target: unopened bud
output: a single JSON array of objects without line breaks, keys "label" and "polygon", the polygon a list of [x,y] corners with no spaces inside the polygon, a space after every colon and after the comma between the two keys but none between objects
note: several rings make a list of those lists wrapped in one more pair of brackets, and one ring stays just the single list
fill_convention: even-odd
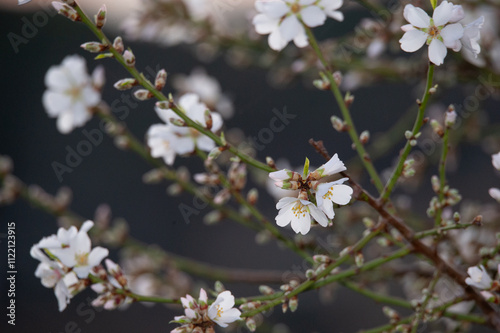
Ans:
[{"label": "unopened bud", "polygon": [[430,88],[429,90],[429,94],[431,94],[431,95],[435,93],[436,93],[438,87],[437,83],[436,85]]},{"label": "unopened bud", "polygon": [[333,128],[339,132],[341,132],[345,131],[345,125],[343,121],[339,118],[337,116],[333,116],[330,118]]},{"label": "unopened bud", "polygon": [[266,159],[266,164],[270,167],[274,169],[276,169],[276,167],[274,159],[271,157],[267,156]]},{"label": "unopened bud", "polygon": [[113,47],[118,53],[122,53],[124,50],[124,46],[122,38],[119,36],[115,38],[113,43]]},{"label": "unopened bud", "polygon": [[212,117],[211,115],[211,111],[207,109],[206,111],[205,109],[204,116],[205,124],[206,129],[211,130],[213,123]]},{"label": "unopened bud", "polygon": [[157,74],[156,78],[155,79],[155,88],[160,91],[161,90],[163,89],[166,83],[167,77],[167,72],[163,69],[161,69]]},{"label": "unopened bud", "polygon": [[222,146],[226,146],[227,144],[227,142],[225,138],[224,132],[221,132],[220,137]]},{"label": "unopened bud", "polygon": [[115,89],[123,91],[123,90],[127,90],[130,89],[138,84],[137,80],[133,78],[125,78],[127,79],[122,79],[118,81],[114,84]]},{"label": "unopened bud", "polygon": [[430,123],[431,126],[434,132],[441,137],[444,135],[444,131],[442,126],[441,125],[437,120],[433,119],[432,119]]},{"label": "unopened bud", "polygon": [[334,79],[334,80],[337,86],[340,86],[342,82],[343,77],[341,72],[340,71],[336,71],[332,74]]},{"label": "unopened bud", "polygon": [[291,312],[295,312],[297,310],[298,306],[298,300],[297,296],[295,296],[290,299],[288,305],[289,303],[289,307],[291,311]]},{"label": "unopened bud", "polygon": [[259,196],[258,191],[256,188],[252,188],[248,193],[247,196],[247,200],[249,204],[253,206],[257,203],[258,197]]},{"label": "unopened bud", "polygon": [[248,317],[245,322],[246,326],[250,332],[255,332],[257,325],[255,320],[251,317]]},{"label": "unopened bud", "polygon": [[222,282],[220,281],[216,281],[214,285],[214,289],[218,294],[226,290],[226,289]]},{"label": "unopened bud", "polygon": [[355,263],[357,267],[361,267],[364,263],[364,257],[362,253],[361,252],[357,252],[359,253],[356,253],[355,258]]},{"label": "unopened bud", "polygon": [[315,270],[311,269],[310,269],[306,270],[306,271],[305,275],[307,279],[314,279],[316,277],[316,273]]},{"label": "unopened bud", "polygon": [[367,142],[368,144],[369,138],[370,140],[370,135],[369,131],[366,130],[364,131],[360,134],[360,138],[359,138],[362,144],[365,145]]},{"label": "unopened bud", "polygon": [[479,215],[477,216],[473,219],[472,224],[479,226],[483,225],[482,224],[482,215]]},{"label": "unopened bud", "polygon": [[354,101],[354,95],[352,95],[348,93],[347,92],[344,98],[345,105],[349,108],[352,104]]},{"label": "unopened bud", "polygon": [[144,101],[149,99],[153,97],[153,96],[148,90],[144,89],[139,89],[134,92],[134,94],[135,98],[141,101]]},{"label": "unopened bud", "polygon": [[364,217],[362,221],[365,226],[367,229],[371,229],[374,228],[375,224],[375,223],[372,219],[368,217]]},{"label": "unopened bud", "polygon": [[114,142],[117,147],[124,150],[129,148],[130,146],[130,141],[127,136],[120,135],[116,137],[115,136]]},{"label": "unopened bud", "polygon": [[231,195],[229,190],[227,189],[223,189],[217,193],[213,200],[214,204],[219,205],[221,205],[225,203],[230,199]]},{"label": "unopened bud", "polygon": [[431,178],[431,182],[432,188],[434,192],[439,193],[440,191],[441,183],[440,185],[440,180],[437,175],[433,175]]},{"label": "unopened bud", "polygon": [[397,311],[387,306],[384,306],[382,310],[383,310],[383,312],[391,321],[392,322],[396,322],[400,320],[400,316]]},{"label": "unopened bud", "polygon": [[327,81],[320,79],[315,79],[317,80],[313,80],[313,85],[320,90],[329,90],[330,88],[330,83]]},{"label": "unopened bud", "polygon": [[107,49],[107,46],[102,44],[98,42],[86,42],[88,43],[81,44],[80,47],[87,51],[91,52],[92,53],[96,53],[101,52]]},{"label": "unopened bud", "polygon": [[453,104],[452,106],[451,104],[448,110],[445,115],[445,126],[449,128],[453,127],[456,121],[457,116],[457,112],[456,114]]},{"label": "unopened bud", "polygon": [[413,133],[410,131],[409,130],[405,131],[405,135],[404,133],[406,139],[409,140],[413,138]]},{"label": "unopened bud", "polygon": [[313,260],[315,263],[322,264],[329,264],[331,261],[330,257],[329,257],[326,255],[315,255],[313,256]]},{"label": "unopened bud", "polygon": [[282,303],[282,312],[285,313],[287,312],[288,308],[288,303],[286,302],[284,303]]},{"label": "unopened bud", "polygon": [[264,295],[271,295],[275,293],[273,289],[270,287],[266,285],[260,285],[259,288],[259,292]]},{"label": "unopened bud", "polygon": [[223,219],[223,215],[219,210],[215,210],[210,212],[204,216],[203,221],[206,225],[212,225],[216,224],[222,220]]},{"label": "unopened bud", "polygon": [[105,5],[103,4],[101,8],[99,10],[95,17],[95,20],[96,26],[99,30],[100,29],[105,25],[106,21],[106,14],[107,10]]},{"label": "unopened bud", "polygon": [[170,118],[169,121],[171,124],[179,127],[185,127],[187,126],[185,122],[184,121],[184,120],[177,118]]},{"label": "unopened bud", "polygon": [[162,171],[158,169],[153,169],[144,174],[142,178],[143,182],[147,184],[156,184],[160,182],[164,179]]},{"label": "unopened bud", "polygon": [[178,184],[173,184],[169,186],[168,186],[166,190],[166,193],[171,196],[177,196],[183,192],[183,191],[182,187]]},{"label": "unopened bud", "polygon": [[460,214],[457,212],[456,211],[453,215],[453,220],[457,223],[459,223],[461,219]]},{"label": "unopened bud", "polygon": [[131,50],[127,50],[123,53],[123,57],[124,59],[126,64],[130,67],[134,67],[136,62],[136,59],[134,55]]},{"label": "unopened bud", "polygon": [[410,146],[415,147],[417,144],[417,140],[413,139],[409,141]]},{"label": "unopened bud", "polygon": [[379,246],[383,247],[387,247],[392,245],[392,242],[386,238],[382,237],[378,237],[380,238],[377,238],[377,242]]},{"label": "unopened bud", "polygon": [[52,4],[53,8],[58,12],[58,14],[62,15],[73,21],[80,21],[81,19],[80,15],[69,5],[58,1],[53,1]]}]

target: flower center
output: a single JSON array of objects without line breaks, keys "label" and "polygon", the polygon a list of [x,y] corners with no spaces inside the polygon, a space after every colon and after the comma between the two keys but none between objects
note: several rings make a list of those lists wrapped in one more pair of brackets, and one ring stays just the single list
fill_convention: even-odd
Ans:
[{"label": "flower center", "polygon": [[77,266],[86,266],[88,263],[88,253],[77,253],[79,254],[75,254],[75,261],[77,262]]},{"label": "flower center", "polygon": [[303,218],[304,217],[305,217],[307,212],[306,208],[302,203],[298,202],[292,209],[293,214],[298,218],[302,217],[300,216],[301,214]]},{"label": "flower center", "polygon": [[436,26],[432,26],[431,28],[430,26],[430,29],[428,33],[431,38],[437,38],[440,34],[440,30]]},{"label": "flower center", "polygon": [[293,3],[290,8],[293,13],[295,14],[299,12],[300,12],[301,6],[297,3]]},{"label": "flower center", "polygon": [[217,318],[220,318],[223,312],[223,310],[221,306],[220,305],[216,305],[217,313]]}]

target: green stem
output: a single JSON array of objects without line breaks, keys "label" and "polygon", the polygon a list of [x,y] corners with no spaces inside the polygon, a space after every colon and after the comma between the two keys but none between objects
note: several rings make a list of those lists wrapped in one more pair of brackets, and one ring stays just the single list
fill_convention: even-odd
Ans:
[{"label": "green stem", "polygon": [[383,190],[383,184],[364,146],[361,142],[348,108],[340,90],[336,83],[329,65],[324,56],[313,33],[310,28],[304,25],[310,43],[315,52],[326,71],[325,74],[330,84],[330,89],[333,94],[342,114],[342,115],[347,126],[348,133],[365,168],[369,174],[372,181],[379,193]]},{"label": "green stem", "polygon": [[418,134],[424,122],[424,118],[425,112],[430,95],[431,95],[430,90],[432,85],[434,69],[434,65],[431,63],[429,63],[426,85],[422,101],[420,103],[418,110],[417,117],[414,124],[412,131],[412,138],[408,139],[403,150],[399,159],[398,163],[385,187],[382,192],[381,196],[380,196],[383,202],[386,202],[391,194],[403,170],[404,163],[406,160],[412,148],[411,140]]},{"label": "green stem", "polygon": [[127,65],[124,58],[121,53],[116,50],[108,38],[101,29],[98,29],[92,21],[88,17],[76,2],[74,8],[77,11],[81,18],[83,23],[89,27],[89,28],[102,43],[108,46],[107,52],[108,50],[114,57],[137,81],[141,86],[147,90],[159,101],[169,102],[169,106],[186,124],[186,125],[195,129],[199,132],[207,136],[215,142],[219,146],[230,151],[230,152],[239,157],[242,161],[259,169],[269,172],[275,171],[274,169],[263,163],[241,152],[236,148],[224,142],[221,138],[211,131],[207,129],[191,119],[176,105],[153,85],[150,81],[146,79],[144,75],[137,70],[135,66],[133,67]]},{"label": "green stem", "polygon": [[444,189],[446,185],[446,161],[449,148],[448,144],[449,134],[449,127],[445,125],[444,133],[443,138],[443,145],[442,152],[439,164],[439,176],[440,184],[438,196],[438,200],[439,204],[438,208],[436,212],[435,221],[435,227],[439,227],[442,222],[442,214],[444,205],[444,201],[445,197]]},{"label": "green stem", "polygon": [[449,226],[444,227],[440,227],[420,232],[419,232],[415,234],[415,238],[418,239],[424,238],[430,236],[438,236],[442,234],[444,232],[449,230],[464,229],[476,225],[473,223],[468,223],[466,224],[457,224]]},{"label": "green stem", "polygon": [[419,324],[423,319],[427,309],[427,306],[429,302],[432,298],[433,293],[436,285],[439,280],[440,273],[439,270],[436,270],[432,279],[427,289],[427,294],[426,294],[422,303],[420,307],[416,313],[412,322],[412,329],[411,333],[417,333],[417,331]]}]

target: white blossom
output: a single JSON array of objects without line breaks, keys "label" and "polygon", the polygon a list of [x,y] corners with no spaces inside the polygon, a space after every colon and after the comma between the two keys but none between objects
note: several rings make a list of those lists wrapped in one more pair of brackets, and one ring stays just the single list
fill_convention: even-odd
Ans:
[{"label": "white blossom", "polygon": [[283,227],[291,223],[291,226],[295,233],[307,234],[310,230],[312,219],[316,220],[321,225],[325,228],[328,224],[328,220],[324,213],[310,201],[291,197],[286,197],[281,199],[280,199],[276,206],[279,212],[275,219],[278,226]]},{"label": "white blossom", "polygon": [[47,112],[50,117],[57,117],[57,127],[60,132],[66,134],[70,132],[76,127],[82,127],[92,116],[91,109],[99,104],[101,96],[98,86],[102,84],[102,70],[99,69],[94,78],[89,76],[84,58],[77,55],[72,56],[67,56],[59,66],[52,66],[45,75],[45,82],[47,89],[43,95],[43,104]]},{"label": "white blossom", "polygon": [[489,190],[489,194],[492,198],[496,200],[500,203],[500,189],[498,188],[490,188]]},{"label": "white blossom", "polygon": [[483,15],[474,21],[464,26],[464,31],[462,39],[461,37],[461,42],[464,48],[473,54],[474,58],[477,58],[478,54],[479,54],[481,49],[479,43],[480,35],[480,31],[483,25],[485,20]]},{"label": "white blossom", "polygon": [[273,49],[278,51],[283,49],[292,39],[297,47],[304,47],[309,44],[307,35],[305,30],[303,24],[309,27],[316,27],[324,24],[325,20],[329,16],[339,21],[343,21],[343,14],[336,10],[342,6],[343,0],[274,0],[270,1],[262,0],[256,0],[255,7],[259,13],[254,17],[253,23],[258,34],[269,34],[268,40],[269,46]]},{"label": "white blossom", "polygon": [[[210,319],[222,327],[227,327],[229,322],[230,323],[241,319],[241,313],[238,309],[234,308],[235,302],[234,297],[230,291],[224,291],[218,295],[214,303],[212,303],[207,312]],[[200,299],[201,297],[201,291],[200,293]]]},{"label": "white blossom", "polygon": [[467,284],[477,288],[485,290],[491,288],[492,282],[492,280],[488,273],[484,267],[484,266],[480,265],[480,266],[469,267],[467,271],[469,275],[469,277],[467,277],[465,281]]},{"label": "white blossom", "polygon": [[404,7],[404,17],[410,24],[402,26],[402,30],[406,32],[400,40],[402,50],[409,52],[415,52],[425,44],[429,45],[428,55],[430,61],[437,65],[441,65],[447,53],[447,48],[450,48],[457,52],[461,49],[462,45],[460,40],[464,34],[464,27],[459,23],[455,23],[463,18],[463,12],[462,8],[446,1],[442,1],[440,5],[435,8],[432,18],[422,9],[409,4]]},{"label": "white blossom", "polygon": [[333,219],[335,215],[333,207],[333,203],[341,205],[345,205],[349,203],[353,192],[352,188],[342,183],[349,178],[343,178],[333,182],[325,183],[318,185],[316,195],[317,204],[320,209],[325,213],[328,218]]},{"label": "white blossom", "polygon": [[[213,140],[194,129],[186,126],[179,126],[185,122],[171,109],[165,106],[161,103],[158,103],[155,109],[158,115],[166,124],[158,124],[152,125],[148,131],[148,145],[151,149],[151,153],[153,157],[162,157],[168,165],[173,164],[176,155],[183,155],[193,152],[196,148],[208,152],[215,148],[215,144]],[[215,133],[221,128],[223,123],[222,118],[218,113],[209,111],[206,105],[199,100],[199,96],[195,94],[189,93],[182,96],[179,100],[179,105],[185,115],[203,127],[207,128],[206,112],[209,112],[212,124],[210,130]]]}]

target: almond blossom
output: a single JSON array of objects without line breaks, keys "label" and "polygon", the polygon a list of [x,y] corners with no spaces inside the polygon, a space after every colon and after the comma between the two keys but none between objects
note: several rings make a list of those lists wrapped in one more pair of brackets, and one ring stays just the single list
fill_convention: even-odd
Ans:
[{"label": "almond blossom", "polygon": [[328,218],[333,219],[335,215],[333,207],[333,203],[341,205],[345,205],[349,203],[351,199],[353,193],[353,189],[349,186],[342,184],[349,178],[343,178],[333,182],[325,183],[318,185],[316,194],[316,198],[318,206],[327,216]]},{"label": "almond blossom", "polygon": [[303,24],[309,27],[316,27],[324,24],[327,16],[331,17],[339,21],[343,21],[343,14],[336,10],[342,6],[343,0],[338,0],[256,0],[255,7],[259,13],[254,17],[253,23],[258,34],[269,34],[268,41],[269,45],[273,50],[280,51],[292,40],[297,47],[304,47],[309,44],[305,29]]},{"label": "almond blossom", "polygon": [[480,31],[483,25],[485,20],[483,15],[474,21],[464,26],[464,33],[462,39],[461,37],[461,42],[465,50],[468,50],[476,59],[481,49],[479,43],[480,35]]},{"label": "almond blossom", "polygon": [[74,128],[83,126],[92,116],[92,108],[96,107],[101,100],[101,95],[100,90],[104,81],[102,67],[97,67],[92,78],[87,72],[85,59],[77,55],[67,56],[59,66],[52,66],[45,75],[45,82],[47,89],[43,95],[43,104],[49,117],[57,117],[57,127],[60,132],[64,134],[71,132]]},{"label": "almond blossom", "polygon": [[232,295],[230,291],[224,291],[218,295],[215,301],[208,309],[208,315],[210,319],[222,327],[227,327],[229,323],[239,320],[241,320],[241,313],[238,309],[234,308],[235,302],[234,296]]},{"label": "almond blossom", "polygon": [[[166,124],[158,124],[152,125],[148,131],[148,145],[151,149],[151,153],[153,157],[162,157],[168,165],[172,165],[176,155],[182,155],[194,152],[196,148],[208,152],[215,148],[215,144],[213,140],[192,128],[185,126],[183,121],[173,110],[168,107],[168,103],[158,102],[155,109],[158,115]],[[204,103],[200,102],[198,95],[189,93],[182,96],[179,100],[179,105],[182,111],[192,120],[213,132],[217,132],[223,125],[222,117],[218,113],[210,111]],[[207,121],[207,114],[209,119]]]},{"label": "almond blossom", "polygon": [[406,32],[400,40],[402,50],[409,52],[415,52],[425,44],[429,45],[428,55],[431,62],[437,65],[441,65],[447,53],[447,48],[450,48],[457,52],[461,49],[462,45],[460,41],[464,34],[464,27],[459,23],[455,23],[461,20],[464,16],[463,10],[461,6],[454,5],[444,0],[440,5],[435,8],[432,18],[422,9],[409,4],[404,7],[404,17],[410,24],[402,26],[402,30]]},{"label": "almond blossom", "polygon": [[310,201],[302,199],[290,197],[287,197],[280,199],[276,206],[279,212],[275,219],[278,226],[283,227],[291,223],[292,229],[297,233],[306,234],[310,231],[312,219],[316,220],[321,225],[325,228],[328,224],[328,220],[323,212]]},{"label": "almond blossom", "polygon": [[467,272],[470,276],[466,278],[465,282],[469,285],[483,290],[490,289],[492,285],[493,281],[484,267],[484,266],[480,265],[480,266],[469,267]]}]

